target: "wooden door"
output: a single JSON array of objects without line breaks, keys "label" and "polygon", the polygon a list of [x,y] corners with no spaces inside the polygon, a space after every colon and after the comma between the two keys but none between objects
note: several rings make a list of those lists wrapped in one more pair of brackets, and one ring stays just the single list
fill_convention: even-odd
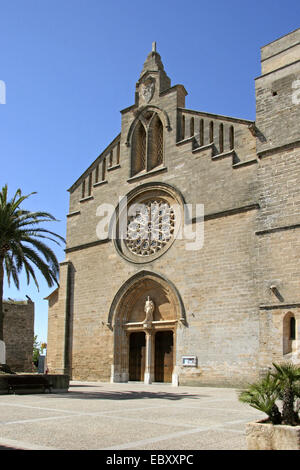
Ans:
[{"label": "wooden door", "polygon": [[173,362],[173,331],[162,331],[156,333],[155,338],[155,382],[172,382]]},{"label": "wooden door", "polygon": [[146,350],[145,333],[143,332],[136,333],[130,333],[129,358],[129,380],[134,381],[144,381],[145,363],[145,348]]}]

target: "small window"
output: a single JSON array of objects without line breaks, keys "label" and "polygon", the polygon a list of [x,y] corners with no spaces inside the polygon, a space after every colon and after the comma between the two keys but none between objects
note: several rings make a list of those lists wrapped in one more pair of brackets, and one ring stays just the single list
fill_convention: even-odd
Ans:
[{"label": "small window", "polygon": [[296,338],[296,322],[295,317],[291,317],[290,320],[290,340],[295,340]]},{"label": "small window", "polygon": [[292,312],[288,312],[283,319],[283,355],[288,354],[292,352],[293,344],[293,342],[296,338],[296,322],[294,314]]}]

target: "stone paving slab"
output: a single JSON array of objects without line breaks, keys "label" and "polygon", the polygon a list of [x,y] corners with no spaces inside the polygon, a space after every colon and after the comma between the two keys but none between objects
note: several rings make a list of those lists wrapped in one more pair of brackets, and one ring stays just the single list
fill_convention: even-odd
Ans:
[{"label": "stone paving slab", "polygon": [[244,430],[247,422],[262,418],[263,414],[238,401],[236,390],[205,387],[173,387],[167,384],[159,384],[145,385],[141,383],[120,384],[71,382],[69,392],[60,394],[0,395],[0,448],[18,448],[32,450],[44,449],[57,450],[213,450],[241,450],[246,449]]}]

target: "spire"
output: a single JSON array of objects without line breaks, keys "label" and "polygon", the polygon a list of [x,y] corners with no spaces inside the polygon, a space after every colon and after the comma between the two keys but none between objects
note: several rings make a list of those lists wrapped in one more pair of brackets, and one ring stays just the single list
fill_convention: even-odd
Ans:
[{"label": "spire", "polygon": [[141,77],[144,73],[148,72],[151,72],[164,71],[164,67],[161,60],[161,56],[159,54],[156,49],[156,42],[155,40],[152,44],[152,50],[148,55],[144,64],[143,69],[141,73]]},{"label": "spire", "polygon": [[146,73],[159,73],[160,77],[160,92],[164,89],[169,88],[171,82],[164,69],[160,54],[157,51],[157,45],[155,40],[152,44],[152,50],[148,55],[144,64],[142,71],[140,75],[140,81]]}]

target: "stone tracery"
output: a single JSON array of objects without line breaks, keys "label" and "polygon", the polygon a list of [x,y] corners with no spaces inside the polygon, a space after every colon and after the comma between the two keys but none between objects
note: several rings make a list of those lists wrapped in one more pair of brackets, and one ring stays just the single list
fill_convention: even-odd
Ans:
[{"label": "stone tracery", "polygon": [[138,206],[135,215],[129,217],[128,221],[126,245],[131,252],[139,256],[148,256],[156,253],[166,246],[173,237],[175,221],[175,215],[173,210],[168,203],[162,200],[152,200],[144,204]]}]

